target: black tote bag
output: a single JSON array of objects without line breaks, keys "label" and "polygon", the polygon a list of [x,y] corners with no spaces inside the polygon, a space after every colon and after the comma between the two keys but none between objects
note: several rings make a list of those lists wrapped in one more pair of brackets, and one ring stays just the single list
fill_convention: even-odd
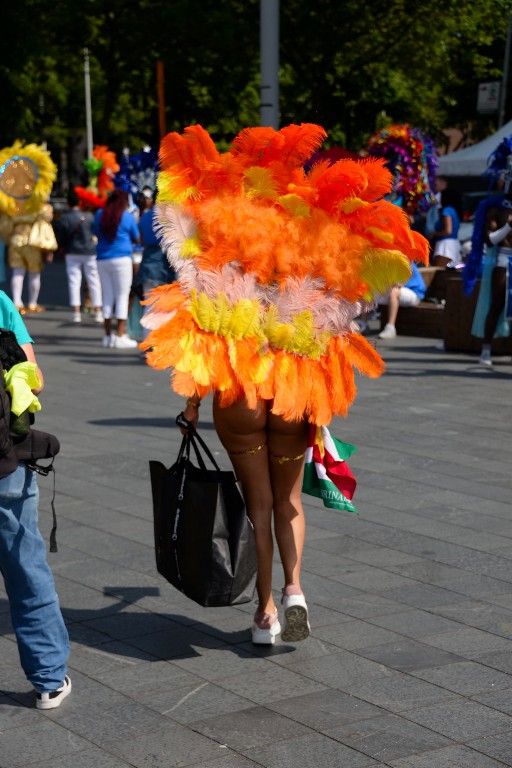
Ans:
[{"label": "black tote bag", "polygon": [[[149,461],[153,500],[156,565],[158,572],[188,597],[203,606],[212,607],[235,605],[251,601],[254,595],[257,567],[256,552],[253,529],[245,511],[245,504],[233,472],[220,470],[213,456],[200,436],[191,426],[183,439],[176,463],[168,469],[158,461]],[[215,468],[206,469],[199,445]],[[192,447],[199,466],[194,466],[191,459]]]}]

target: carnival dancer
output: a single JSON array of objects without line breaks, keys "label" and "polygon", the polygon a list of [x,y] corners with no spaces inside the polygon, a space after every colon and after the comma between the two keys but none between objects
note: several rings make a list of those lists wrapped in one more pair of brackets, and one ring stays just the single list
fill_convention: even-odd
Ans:
[{"label": "carnival dancer", "polygon": [[253,644],[273,644],[282,630],[272,590],[273,523],[284,574],[282,639],[290,643],[304,639],[309,633],[308,610],[300,579],[305,523],[301,494],[304,460],[310,425],[327,425],[334,414],[345,415],[356,393],[353,367],[373,378],[383,373],[383,362],[372,346],[358,333],[354,318],[371,305],[375,296],[410,277],[410,262],[428,260],[428,244],[422,236],[411,230],[405,212],[381,199],[390,189],[392,178],[381,159],[327,161],[317,161],[307,173],[303,165],[327,136],[322,127],[305,123],[276,130],[265,127],[244,129],[234,140],[229,152],[220,155],[208,133],[199,125],[187,127],[182,135],[171,133],[161,142],[157,208],[162,242],[178,280],[152,290],[146,324],[152,331],[141,347],[147,350],[148,363],[158,369],[172,368],[172,387],[187,399],[183,417],[196,425],[202,398],[212,393],[214,424],[243,488],[247,509],[254,527],[258,559],[258,605],[252,626]]},{"label": "carnival dancer", "polygon": [[512,252],[512,135],[505,138],[490,156],[485,176],[504,185],[504,194],[491,195],[479,204],[475,216],[471,248],[463,273],[465,292],[470,295],[477,280],[481,278],[480,289],[471,331],[472,335],[483,338],[479,363],[486,367],[493,367],[491,351],[493,337],[508,337],[510,333],[509,319],[512,311],[512,307],[505,313],[507,290],[507,275],[510,271]]},{"label": "carnival dancer", "polygon": [[[57,243],[51,223],[53,218],[53,207],[47,202],[57,174],[57,169],[49,154],[43,147],[32,144],[25,145],[16,140],[13,145],[0,150],[0,236],[8,246],[8,263],[11,269],[11,293],[13,302],[21,313],[45,311],[38,303],[41,284],[41,274],[45,260],[51,262]],[[22,300],[24,281],[28,273],[28,300],[26,308]]]}]

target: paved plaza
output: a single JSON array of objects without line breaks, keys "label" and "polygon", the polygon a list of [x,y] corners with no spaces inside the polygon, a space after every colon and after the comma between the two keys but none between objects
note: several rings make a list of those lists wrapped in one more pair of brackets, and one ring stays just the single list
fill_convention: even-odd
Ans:
[{"label": "paved plaza", "polygon": [[[498,358],[494,371],[478,368],[476,355],[440,352],[436,340],[403,337],[377,344],[388,366],[381,380],[358,379],[358,397],[347,419],[333,420],[331,433],[359,447],[349,464],[359,480],[355,500],[360,516],[324,509],[317,500],[305,496],[308,525],[302,583],[311,608],[312,637],[294,647],[279,640],[274,648],[252,647],[249,630],[254,605],[204,610],[167,584],[155,569],[148,460],[172,464],[181,439],[173,421],[183,402],[169,388],[169,375],[148,369],[136,350],[106,350],[101,347],[102,330],[87,317],[81,325],[70,324],[62,265],[54,264],[43,273],[42,300],[48,311],[26,319],[46,381],[37,426],[59,436],[62,450],[56,461],[56,503],[59,552],[49,556],[72,643],[70,667],[74,693],[56,710],[41,713],[34,708],[34,696],[20,668],[5,595],[0,589],[0,768],[172,768],[179,765],[202,768],[494,768],[512,765],[512,361]],[[203,403],[199,428],[223,467],[230,466],[212,427],[210,403]],[[47,541],[51,530],[52,477],[41,479],[40,527]],[[283,580],[276,560],[274,583],[277,596]]]}]

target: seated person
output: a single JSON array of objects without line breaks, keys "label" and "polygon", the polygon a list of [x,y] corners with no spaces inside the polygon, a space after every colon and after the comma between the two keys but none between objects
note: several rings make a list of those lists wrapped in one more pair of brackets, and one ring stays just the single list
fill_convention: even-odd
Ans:
[{"label": "seated person", "polygon": [[439,217],[433,232],[429,235],[433,248],[432,266],[445,267],[451,264],[460,264],[462,260],[460,244],[458,237],[460,223],[462,216],[460,195],[457,191],[447,187],[441,194],[441,201]]},{"label": "seated person", "polygon": [[396,320],[398,315],[399,307],[410,307],[417,306],[424,297],[426,292],[426,285],[420,272],[416,264],[411,263],[412,274],[406,284],[393,286],[388,293],[377,300],[379,304],[388,305],[388,320],[384,328],[378,336],[379,339],[391,339],[396,337]]}]

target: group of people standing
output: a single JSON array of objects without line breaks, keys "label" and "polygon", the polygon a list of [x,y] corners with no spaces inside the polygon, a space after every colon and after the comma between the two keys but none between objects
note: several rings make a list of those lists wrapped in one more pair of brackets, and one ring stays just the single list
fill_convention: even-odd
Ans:
[{"label": "group of people standing", "polygon": [[[144,294],[152,287],[172,280],[173,274],[159,245],[155,231],[154,208],[154,192],[146,187],[141,193],[141,210],[132,204],[128,192],[115,188],[107,199],[105,206],[94,213],[90,210],[81,210],[79,195],[72,188],[68,194],[69,210],[62,214],[55,227],[58,243],[65,253],[72,321],[76,323],[81,323],[81,297],[82,275],[85,275],[96,322],[104,324],[103,346],[109,348],[126,349],[138,347],[138,342],[127,334],[127,322],[134,284],[142,285]],[[142,245],[142,259],[139,264],[134,254],[140,251]]]}]

